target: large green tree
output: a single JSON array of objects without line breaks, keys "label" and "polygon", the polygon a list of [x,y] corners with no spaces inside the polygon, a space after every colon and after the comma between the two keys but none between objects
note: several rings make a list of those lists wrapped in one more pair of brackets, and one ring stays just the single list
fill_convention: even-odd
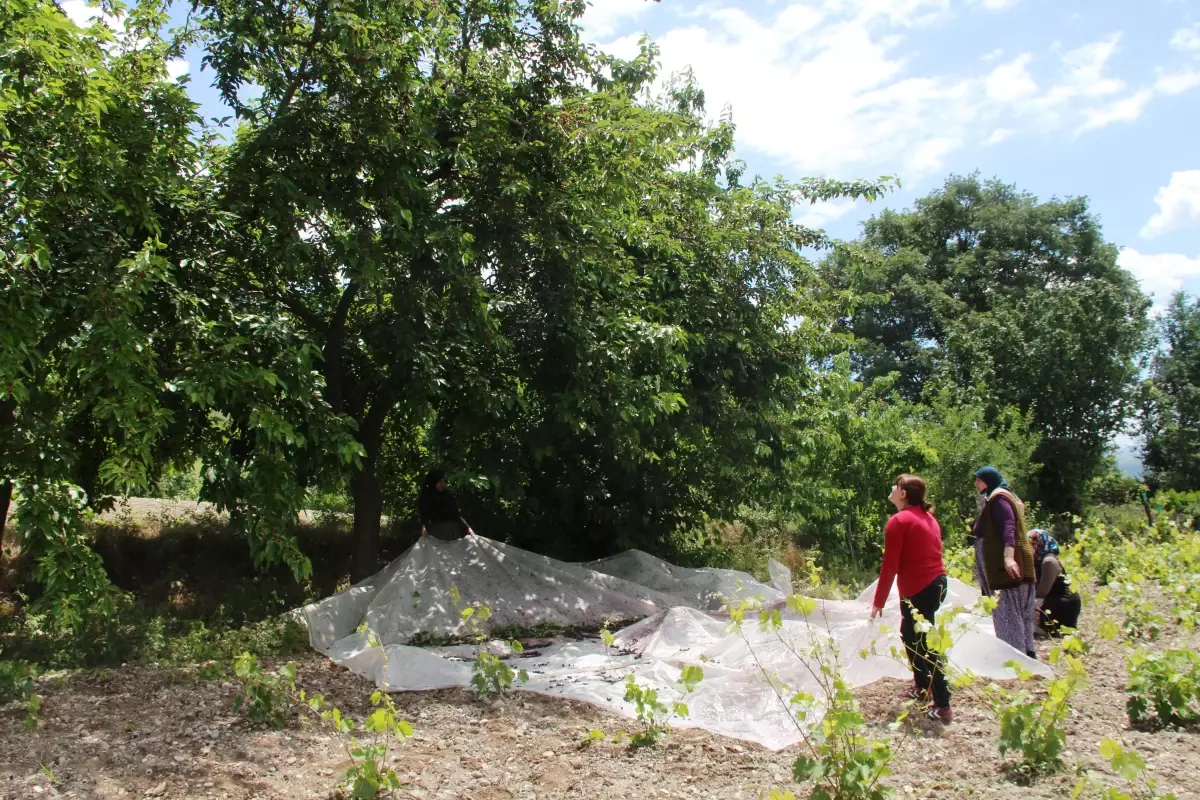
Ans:
[{"label": "large green tree", "polygon": [[836,286],[856,288],[865,298],[840,324],[856,336],[855,366],[868,382],[897,371],[899,392],[917,402],[928,382],[936,379],[981,397],[991,420],[1008,406],[1030,413],[1041,442],[1034,459],[1043,466],[1031,494],[1049,509],[1078,511],[1087,481],[1101,463],[1109,439],[1125,421],[1145,339],[1148,303],[1133,277],[1117,264],[1117,249],[1104,238],[1084,198],[1043,201],[1003,183],[971,177],[951,177],[942,189],[916,202],[910,211],[881,213],[865,223],[862,244],[877,256],[856,267],[836,256],[825,263],[824,274]]},{"label": "large green tree", "polygon": [[1200,488],[1200,299],[1190,299],[1180,292],[1174,296],[1170,305],[1159,319],[1160,347],[1153,360],[1151,375],[1145,386],[1143,415],[1141,423],[1144,440],[1143,455],[1147,481],[1155,488],[1194,491]]},{"label": "large green tree", "polygon": [[632,63],[612,62],[613,81],[601,82],[598,91],[563,105],[563,126],[540,142],[545,152],[527,190],[496,197],[522,225],[496,231],[487,243],[502,265],[488,283],[497,300],[495,316],[507,344],[498,368],[512,388],[498,417],[485,417],[469,395],[441,407],[438,448],[460,457],[466,475],[477,474],[477,500],[498,512],[491,520],[511,532],[515,540],[568,557],[593,557],[626,547],[659,547],[673,530],[711,515],[728,515],[755,493],[757,468],[782,464],[781,417],[813,388],[813,370],[807,360],[821,325],[829,322],[805,291],[815,270],[800,252],[822,238],[792,222],[795,205],[817,197],[877,195],[877,183],[745,181],[732,154],[734,129],[728,120],[705,124],[702,94],[686,76],[673,80],[663,96],[650,96],[656,52],[648,45]]},{"label": "large green tree", "polygon": [[[223,207],[240,220],[242,237],[228,252],[230,285],[251,291],[266,315],[291,318],[320,349],[325,399],[335,411],[353,420],[364,457],[348,479],[354,503],[354,573],[360,577],[374,572],[385,489],[378,478],[385,433],[411,443],[439,397],[467,392],[478,405],[499,402],[491,376],[473,371],[480,353],[496,346],[484,275],[502,268],[489,246],[490,229],[510,226],[506,196],[528,191],[529,175],[545,162],[538,143],[563,123],[563,106],[584,91],[587,60],[572,24],[583,4],[484,0],[453,2],[394,0],[320,0],[248,6],[231,0],[203,0],[197,4],[218,86],[242,123],[219,168]],[[251,84],[258,89],[253,100],[242,99]]]},{"label": "large green tree", "polygon": [[[222,291],[207,258],[228,232],[229,219],[213,206],[214,185],[207,169],[213,149],[183,84],[169,79],[166,64],[187,42],[164,34],[167,16],[162,3],[105,7],[120,32],[101,22],[81,30],[51,0],[11,0],[0,5],[0,285],[0,478],[19,495],[15,524],[25,553],[37,559],[36,574],[51,596],[75,608],[101,593],[107,582],[82,524],[84,510],[101,508],[110,498],[144,490],[164,463],[198,440],[196,433],[252,413],[276,425],[263,427],[243,451],[236,481],[223,482],[240,494],[288,494],[288,485],[264,465],[290,462],[282,427],[322,429],[311,413],[336,421],[311,399],[317,376],[305,364],[303,342],[290,335],[283,321],[256,317],[240,309],[241,294]],[[306,566],[287,533],[296,513],[265,519],[277,506],[244,503],[228,492],[216,491],[217,498],[247,521],[260,556],[286,556],[300,575]]]},{"label": "large green tree", "polygon": [[[550,549],[578,536],[582,552],[609,550],[625,531],[665,531],[702,509],[727,506],[747,464],[771,454],[771,413],[802,376],[805,328],[787,322],[807,308],[796,287],[809,269],[797,251],[817,238],[790,222],[792,204],[803,197],[876,192],[875,184],[740,185],[731,156],[732,126],[705,127],[698,92],[685,83],[660,103],[643,91],[654,76],[652,50],[629,62],[603,57],[581,44],[576,24],[584,3],[519,0],[317,0],[249,7],[231,0],[203,0],[198,4],[219,86],[243,122],[219,169],[223,207],[239,219],[242,238],[227,260],[233,285],[249,288],[267,314],[290,317],[321,349],[326,401],[354,421],[365,457],[348,478],[354,502],[355,573],[374,571],[381,514],[387,496],[410,496],[384,476],[409,473],[416,452],[440,454],[475,486],[476,498],[519,531],[557,531],[535,542]],[[251,83],[260,90],[252,102],[240,99]]]}]

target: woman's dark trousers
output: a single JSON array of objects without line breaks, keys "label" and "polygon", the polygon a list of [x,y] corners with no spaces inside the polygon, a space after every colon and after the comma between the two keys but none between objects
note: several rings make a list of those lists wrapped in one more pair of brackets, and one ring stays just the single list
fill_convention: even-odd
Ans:
[{"label": "woman's dark trousers", "polygon": [[942,656],[929,650],[925,633],[917,633],[914,621],[914,610],[931,625],[935,624],[935,616],[946,595],[948,582],[946,576],[940,576],[915,595],[901,600],[901,635],[918,690],[931,692],[934,703],[940,708],[949,708],[951,696],[945,675]]}]

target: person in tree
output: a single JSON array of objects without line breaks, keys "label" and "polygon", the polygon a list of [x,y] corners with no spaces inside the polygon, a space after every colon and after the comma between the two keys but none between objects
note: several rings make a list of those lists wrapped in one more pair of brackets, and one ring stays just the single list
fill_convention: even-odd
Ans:
[{"label": "person in tree", "polygon": [[444,472],[438,468],[429,472],[418,498],[418,513],[422,527],[421,536],[430,535],[443,541],[453,541],[474,533],[459,512],[454,494],[448,490]]},{"label": "person in tree", "polygon": [[975,472],[975,483],[980,499],[980,514],[974,525],[976,571],[982,593],[990,597],[993,592],[999,592],[998,603],[993,613],[993,622],[996,636],[1031,658],[1036,658],[1033,629],[1036,612],[1036,576],[1033,553],[1025,528],[1024,505],[995,467],[987,466]]},{"label": "person in tree", "polygon": [[1081,597],[1071,590],[1064,568],[1059,558],[1059,545],[1049,532],[1041,529],[1033,529],[1028,534],[1033,549],[1035,570],[1037,579],[1036,603],[1039,625],[1044,632],[1050,635],[1056,634],[1064,627],[1076,629],[1081,609]]},{"label": "person in tree", "polygon": [[933,703],[928,712],[929,718],[947,723],[952,720],[951,695],[945,674],[942,655],[929,650],[926,633],[917,630],[915,614],[931,624],[947,593],[948,581],[943,561],[943,547],[940,526],[932,515],[933,507],[926,499],[926,483],[920,476],[902,474],[896,481],[888,498],[897,510],[886,525],[884,554],[871,614],[872,621],[881,614],[895,580],[901,600],[901,635],[914,678],[913,686],[903,693],[904,698]]}]

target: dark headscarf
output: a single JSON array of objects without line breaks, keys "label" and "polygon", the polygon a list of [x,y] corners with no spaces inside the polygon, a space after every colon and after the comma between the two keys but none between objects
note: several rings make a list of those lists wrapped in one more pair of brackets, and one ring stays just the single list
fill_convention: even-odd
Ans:
[{"label": "dark headscarf", "polygon": [[989,466],[985,466],[975,472],[974,476],[983,482],[987,486],[986,493],[989,496],[998,489],[1012,490],[1010,486],[1004,479],[1002,475],[995,467]]},{"label": "dark headscarf", "polygon": [[421,523],[426,526],[442,522],[451,522],[461,519],[454,494],[449,489],[437,490],[437,483],[445,477],[444,471],[440,469],[434,469],[427,474],[424,486],[418,495],[418,513]]},{"label": "dark headscarf", "polygon": [[1051,534],[1047,531],[1043,529],[1035,529],[1029,532],[1029,536],[1032,541],[1036,566],[1040,569],[1044,559],[1047,555],[1058,557],[1060,553],[1059,545]]}]

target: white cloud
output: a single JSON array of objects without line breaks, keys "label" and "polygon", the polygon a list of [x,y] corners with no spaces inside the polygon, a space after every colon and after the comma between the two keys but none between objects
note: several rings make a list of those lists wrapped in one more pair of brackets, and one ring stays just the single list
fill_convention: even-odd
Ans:
[{"label": "white cloud", "polygon": [[1016,6],[1019,0],[976,0],[982,5],[989,10],[998,11],[1010,9]]},{"label": "white cloud", "polygon": [[1109,61],[1119,48],[1120,34],[1114,34],[1108,38],[1070,50],[1062,54],[1060,58],[1064,73],[1062,79],[1037,101],[1043,110],[1052,111],[1066,107],[1074,101],[1108,97],[1125,90],[1125,81],[1106,75],[1106,69]]},{"label": "white cloud", "polygon": [[[728,105],[738,126],[739,146],[778,161],[788,170],[801,174],[899,174],[910,181],[939,170],[961,148],[997,143],[1010,136],[1032,130],[1047,135],[1082,133],[1138,117],[1158,93],[1152,86],[1129,86],[1111,70],[1123,37],[1118,33],[1072,48],[1055,48],[1047,53],[990,53],[982,63],[957,63],[949,73],[919,68],[911,32],[915,26],[935,24],[957,12],[985,13],[980,0],[917,0],[790,0],[750,13],[733,0],[710,0],[689,13],[686,22],[657,36],[664,76],[692,68],[714,117]],[[636,53],[638,36],[626,36],[603,47],[625,57]],[[1181,89],[1179,80],[1163,80],[1162,88]]]},{"label": "white cloud", "polygon": [[167,71],[170,78],[177,81],[184,75],[190,73],[191,69],[187,59],[169,59],[166,65]]},{"label": "white cloud", "polygon": [[898,27],[916,27],[931,24],[948,16],[950,12],[952,0],[824,0],[824,6],[826,10],[839,15],[847,15],[866,22],[877,22],[884,21]]},{"label": "white cloud", "polygon": [[1171,41],[1172,47],[1185,52],[1192,52],[1200,54],[1200,26],[1195,26],[1197,27],[1182,29],[1176,32]]},{"label": "white cloud", "polygon": [[635,19],[649,10],[652,5],[652,0],[592,0],[581,21],[585,35],[590,38],[602,38],[610,36],[626,21]]},{"label": "white cloud", "polygon": [[1101,129],[1111,124],[1121,122],[1132,122],[1138,119],[1154,96],[1154,90],[1147,89],[1117,100],[1106,106],[1090,109],[1086,112],[1084,122],[1078,129],[1078,133]]},{"label": "white cloud", "polygon": [[[939,159],[961,142],[962,121],[971,114],[968,84],[926,77],[902,77],[905,60],[892,54],[902,40],[895,32],[942,13],[949,7],[943,0],[830,0],[821,8],[795,3],[773,17],[754,18],[739,8],[709,9],[688,26],[676,28],[657,38],[666,75],[692,67],[714,114],[731,105],[742,145],[779,159],[801,172],[826,174],[863,169],[889,171],[940,168]],[[606,48],[626,55],[636,50],[636,37],[627,37]]]},{"label": "white cloud", "polygon": [[1039,88],[1029,72],[1028,66],[1032,60],[1032,54],[1025,53],[1012,61],[997,67],[985,78],[985,85],[988,97],[1001,102],[1009,102],[1035,94]]},{"label": "white cloud", "polygon": [[1185,281],[1200,278],[1200,258],[1190,258],[1184,255],[1175,253],[1155,254],[1143,254],[1132,248],[1123,248],[1118,259],[1120,265],[1131,273],[1140,281],[1143,291],[1152,296],[1157,309],[1161,310],[1168,302],[1172,294],[1183,289]]},{"label": "white cloud", "polygon": [[983,143],[984,146],[992,146],[1000,144],[1013,136],[1015,132],[1011,129],[1005,128],[997,128]]},{"label": "white cloud", "polygon": [[1149,239],[1195,224],[1200,224],[1200,170],[1174,172],[1168,184],[1157,191],[1154,200],[1159,210],[1155,213],[1141,230],[1141,237]]},{"label": "white cloud", "polygon": [[83,0],[65,0],[59,4],[67,17],[79,27],[89,27],[97,21],[103,21],[113,32],[121,32],[124,26],[122,21],[123,17],[116,17],[102,12],[100,8],[90,6]]},{"label": "white cloud", "polygon": [[803,212],[796,219],[797,223],[806,227],[816,229],[822,229],[829,223],[843,217],[855,209],[856,201],[848,199],[841,199],[827,202],[818,202],[803,208]]},{"label": "white cloud", "polygon": [[1200,86],[1200,71],[1188,70],[1183,72],[1171,73],[1160,73],[1155,84],[1156,91],[1162,95],[1171,96],[1182,94]]}]

